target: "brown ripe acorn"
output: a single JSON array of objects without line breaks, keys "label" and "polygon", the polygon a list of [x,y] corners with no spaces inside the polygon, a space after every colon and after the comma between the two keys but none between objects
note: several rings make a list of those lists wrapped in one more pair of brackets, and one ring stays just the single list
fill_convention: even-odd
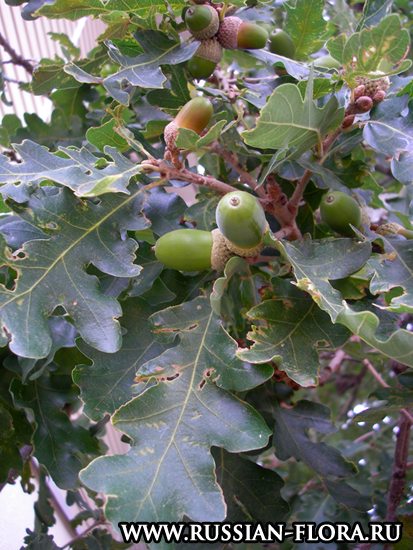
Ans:
[{"label": "brown ripe acorn", "polygon": [[198,5],[192,6],[185,11],[185,22],[192,35],[199,40],[204,40],[213,37],[217,32],[220,25],[218,11],[207,3],[203,5]]},{"label": "brown ripe acorn", "polygon": [[195,131],[198,135],[203,131],[211,119],[213,112],[213,108],[212,104],[206,97],[199,96],[187,102],[177,115],[174,120],[167,125],[164,130],[164,136],[167,147],[170,150],[176,150],[175,142],[178,135],[179,128],[186,128]]},{"label": "brown ripe acorn", "polygon": [[239,18],[235,16],[230,16],[224,18],[219,27],[217,35],[218,40],[223,48],[230,50],[239,49],[259,49],[264,48],[268,40],[268,32],[262,27],[253,23],[243,21]]},{"label": "brown ripe acorn", "polygon": [[214,71],[217,63],[222,59],[223,51],[221,46],[216,38],[206,39],[201,41],[193,57],[188,62],[188,69],[193,78],[198,79],[207,79]]}]

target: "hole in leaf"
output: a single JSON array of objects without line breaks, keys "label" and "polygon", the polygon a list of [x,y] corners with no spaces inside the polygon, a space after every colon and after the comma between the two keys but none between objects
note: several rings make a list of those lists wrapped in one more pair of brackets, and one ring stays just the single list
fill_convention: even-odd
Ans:
[{"label": "hole in leaf", "polygon": [[204,379],[203,379],[198,386],[199,390],[201,391],[205,385],[206,384],[206,380]]}]

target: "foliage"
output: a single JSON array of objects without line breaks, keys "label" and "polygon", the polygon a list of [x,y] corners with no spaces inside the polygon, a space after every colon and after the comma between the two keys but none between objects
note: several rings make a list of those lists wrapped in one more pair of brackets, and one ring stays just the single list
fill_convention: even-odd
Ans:
[{"label": "foliage", "polygon": [[[107,25],[87,57],[63,34],[53,33],[66,58],[40,59],[24,92],[48,96],[53,109],[48,121],[33,113],[4,116],[1,127],[0,304],[1,331],[0,484],[19,477],[25,490],[33,490],[28,464],[34,458],[40,466],[34,530],[29,525],[22,549],[59,549],[48,529],[55,523],[49,479],[67,493],[67,503],[75,509],[72,526],[84,533],[69,544],[70,549],[113,549],[129,547],[121,541],[118,522],[252,522],[337,521],[367,525],[369,521],[403,521],[404,537],[394,548],[411,548],[411,479],[407,453],[413,395],[413,241],[398,234],[382,234],[379,227],[390,221],[413,229],[413,92],[409,54],[413,17],[407,1],[368,0],[363,4],[343,0],[233,1],[238,18],[285,29],[295,46],[295,60],[273,54],[268,50],[226,50],[217,70],[206,82],[192,79],[186,65],[200,43],[189,36],[180,14],[189,0],[127,2],[91,0],[13,1],[24,17],[77,20],[88,15]],[[236,189],[250,192],[261,202],[268,222],[261,251],[251,256],[234,250],[223,271],[179,272],[160,265],[152,248],[160,236],[180,228],[215,230],[215,211],[221,196]],[[354,196],[363,212],[363,222],[351,239],[335,235],[321,220],[319,206],[328,188]],[[182,126],[173,141],[164,141],[164,130],[184,105],[199,94],[211,99],[214,111],[209,127],[201,134]],[[113,454],[105,436],[108,429],[130,447],[125,454]],[[329,54],[342,65],[340,70],[315,66],[314,59]],[[305,543],[304,549],[348,550],[349,544]],[[216,542],[196,548],[244,550],[246,546]],[[188,544],[148,543],[150,548],[194,549]],[[294,550],[302,545],[287,540],[271,549]],[[188,184],[197,185],[196,201],[188,205]],[[7,79],[1,79],[2,101],[7,101]],[[403,475],[391,475],[394,459]]]}]

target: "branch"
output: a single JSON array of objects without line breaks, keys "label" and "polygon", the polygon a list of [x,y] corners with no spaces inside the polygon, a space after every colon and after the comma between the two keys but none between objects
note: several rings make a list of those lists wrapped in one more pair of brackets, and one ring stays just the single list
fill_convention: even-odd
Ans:
[{"label": "branch", "polygon": [[321,386],[325,385],[325,384],[332,374],[337,371],[340,367],[341,363],[345,357],[345,352],[341,349],[336,351],[330,362],[323,370],[320,374],[318,381],[318,385]]},{"label": "branch", "polygon": [[395,455],[391,480],[389,489],[385,521],[390,522],[397,522],[397,510],[404,492],[409,445],[410,431],[413,419],[411,420],[402,415],[400,421],[395,450]]},{"label": "branch", "polygon": [[203,175],[193,173],[186,169],[173,167],[167,164],[163,161],[159,159],[149,159],[143,161],[141,164],[145,172],[158,172],[164,181],[173,180],[183,181],[207,187],[224,194],[231,192],[237,189],[211,176],[201,176]]},{"label": "branch", "polygon": [[34,69],[30,62],[25,59],[16,52],[10,45],[0,32],[0,44],[4,49],[10,56],[13,64],[21,66],[32,76]]}]

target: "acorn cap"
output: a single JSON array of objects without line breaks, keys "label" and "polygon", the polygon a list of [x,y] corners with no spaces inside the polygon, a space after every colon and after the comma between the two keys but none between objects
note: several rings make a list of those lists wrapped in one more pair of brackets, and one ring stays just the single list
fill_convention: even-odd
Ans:
[{"label": "acorn cap", "polygon": [[405,228],[399,224],[395,222],[390,222],[380,226],[376,229],[376,233],[384,236],[388,235],[397,234],[404,236],[405,238],[409,240],[413,238],[413,231]]},{"label": "acorn cap", "polygon": [[211,232],[213,242],[211,256],[211,268],[217,271],[223,271],[226,264],[230,258],[236,255],[227,247],[225,238],[222,234],[219,229],[216,229]]},{"label": "acorn cap", "polygon": [[225,243],[228,249],[236,255],[242,257],[247,258],[253,257],[261,253],[265,246],[262,242],[255,246],[250,248],[243,248],[235,245],[230,241],[224,237]]},{"label": "acorn cap", "polygon": [[176,149],[175,142],[178,136],[178,132],[179,128],[172,120],[164,129],[164,137],[166,145],[169,150],[172,150]]},{"label": "acorn cap", "polygon": [[185,14],[185,21],[192,35],[199,40],[207,39],[213,37],[217,32],[220,25],[218,11],[207,3],[203,5],[198,5],[190,7]]},{"label": "acorn cap", "polygon": [[214,62],[215,64],[220,62],[222,58],[223,54],[223,50],[221,45],[216,38],[209,38],[211,39],[202,40],[194,54],[194,57],[198,57],[210,61]]},{"label": "acorn cap", "polygon": [[240,27],[243,22],[239,17],[234,16],[230,16],[224,18],[224,19],[219,26],[219,29],[217,33],[217,38],[222,47],[229,50],[233,50],[238,48],[238,31]]}]

